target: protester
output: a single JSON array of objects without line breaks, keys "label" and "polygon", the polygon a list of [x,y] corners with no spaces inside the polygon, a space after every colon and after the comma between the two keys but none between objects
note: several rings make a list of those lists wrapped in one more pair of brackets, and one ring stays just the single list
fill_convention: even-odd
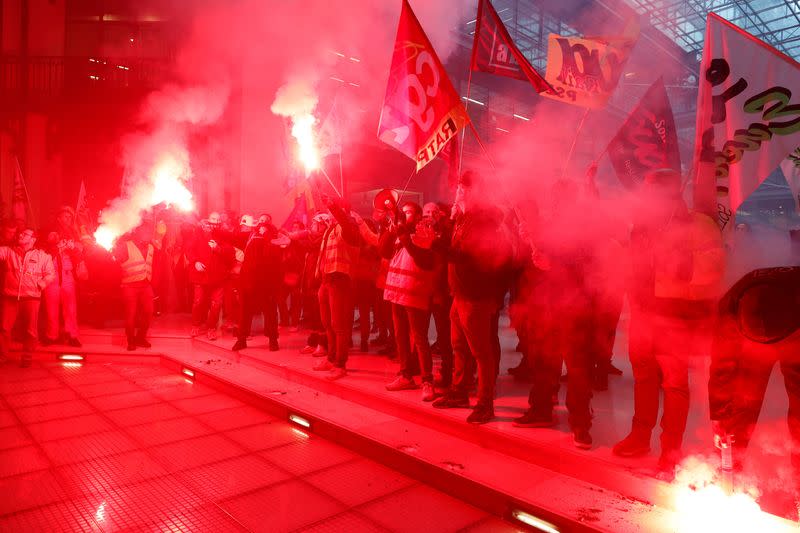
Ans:
[{"label": "protester", "polygon": [[9,349],[11,332],[18,319],[21,324],[23,335],[21,366],[25,367],[30,365],[32,354],[38,335],[38,318],[40,301],[43,289],[55,280],[56,276],[51,257],[42,250],[35,249],[36,235],[34,231],[26,228],[19,232],[15,247],[0,246],[0,262],[3,266],[4,274],[3,280],[2,317],[0,321],[0,362],[5,362]]},{"label": "protester", "polygon": [[352,298],[352,273],[361,239],[357,223],[349,214],[342,202],[325,197],[325,203],[335,219],[323,234],[315,276],[321,281],[318,294],[321,320],[326,332],[328,353],[326,358],[313,366],[315,371],[327,371],[326,379],[335,380],[346,376],[346,366],[350,344],[352,340],[353,307]]},{"label": "protester", "polygon": [[493,337],[493,322],[508,287],[506,271],[511,259],[511,244],[503,229],[503,217],[501,212],[489,203],[487,185],[476,173],[466,172],[460,177],[454,214],[456,218],[448,259],[448,280],[453,299],[451,314],[451,335],[454,354],[454,370],[452,384],[444,396],[434,401],[433,406],[439,408],[468,407],[475,364],[478,371],[478,402],[466,421],[478,424],[487,422],[494,418],[494,399],[497,368],[495,345]]},{"label": "protester", "polygon": [[614,454],[627,457],[649,453],[651,436],[658,418],[660,391],[664,397],[659,475],[665,479],[672,479],[675,467],[682,457],[681,450],[689,408],[689,357],[707,353],[709,327],[719,293],[724,263],[724,255],[720,232],[716,224],[710,217],[688,209],[681,195],[681,176],[673,170],[659,170],[647,174],[642,195],[647,201],[634,224],[631,235],[632,276],[628,294],[631,307],[629,334],[629,350],[634,379],[634,410],[631,433],[613,447]]},{"label": "protester", "polygon": [[153,301],[154,297],[153,282],[155,247],[153,243],[153,223],[143,222],[134,231],[132,235],[125,239],[118,241],[114,249],[114,258],[120,264],[122,272],[121,285],[124,310],[125,332],[127,343],[127,351],[134,351],[137,347],[150,348],[152,344],[146,339],[154,310]]},{"label": "protester", "polygon": [[82,347],[78,337],[77,296],[77,269],[82,266],[82,244],[71,239],[63,238],[58,232],[53,231],[48,234],[46,250],[53,259],[56,274],[55,278],[45,289],[43,294],[45,307],[45,331],[40,343],[47,345],[63,341],[71,347]]},{"label": "protester", "polygon": [[190,271],[189,279],[194,285],[194,296],[192,310],[192,338],[202,334],[201,327],[205,328],[209,340],[216,340],[218,335],[218,326],[224,297],[225,285],[235,261],[235,252],[222,229],[220,217],[217,213],[211,213],[208,219],[201,224],[201,231],[196,233],[187,254]]},{"label": "protester", "polygon": [[245,249],[240,279],[243,309],[241,321],[238,327],[238,339],[231,350],[237,351],[247,347],[247,338],[251,332],[253,316],[263,314],[264,334],[269,340],[269,351],[279,351],[278,339],[279,335],[278,328],[277,303],[282,277],[281,252],[278,246],[270,242],[276,235],[270,232],[273,228],[267,225],[259,225],[253,233]]},{"label": "protester", "polygon": [[[400,362],[400,372],[396,379],[385,386],[388,391],[396,391],[417,388],[413,378],[417,369],[421,372],[423,401],[433,401],[434,397],[432,361],[428,336],[430,320],[430,309],[434,287],[434,256],[431,248],[435,237],[431,224],[422,224],[422,207],[412,202],[405,202],[400,208],[400,218],[391,230],[381,237],[381,255],[391,259],[383,297],[391,303],[397,351]],[[412,353],[417,356],[412,361]],[[413,340],[413,352],[411,346]]]}]

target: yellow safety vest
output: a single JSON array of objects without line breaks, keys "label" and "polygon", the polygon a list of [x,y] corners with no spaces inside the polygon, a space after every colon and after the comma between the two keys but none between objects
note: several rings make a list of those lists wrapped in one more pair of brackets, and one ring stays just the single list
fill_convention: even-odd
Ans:
[{"label": "yellow safety vest", "polygon": [[139,248],[130,240],[127,243],[128,259],[121,264],[122,272],[122,284],[128,284],[141,281],[152,281],[152,267],[154,248],[152,244],[148,244],[146,259],[142,254]]}]

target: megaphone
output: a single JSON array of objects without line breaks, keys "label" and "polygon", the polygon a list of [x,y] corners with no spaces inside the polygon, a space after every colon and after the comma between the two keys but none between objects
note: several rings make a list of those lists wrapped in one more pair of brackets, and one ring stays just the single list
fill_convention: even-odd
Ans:
[{"label": "megaphone", "polygon": [[373,205],[374,209],[382,211],[388,211],[394,213],[397,208],[397,204],[399,200],[399,193],[393,189],[383,189],[377,193],[373,201]]}]

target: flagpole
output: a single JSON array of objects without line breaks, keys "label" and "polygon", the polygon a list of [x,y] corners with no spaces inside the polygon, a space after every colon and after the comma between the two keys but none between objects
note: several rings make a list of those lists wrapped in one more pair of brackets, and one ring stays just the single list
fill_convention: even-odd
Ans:
[{"label": "flagpole", "polygon": [[564,166],[561,173],[561,179],[563,179],[566,174],[570,162],[577,143],[578,138],[581,132],[589,112],[588,106],[585,110],[574,137],[569,151],[566,158]]},{"label": "flagpole", "polygon": [[[30,211],[30,215],[25,214],[27,216],[35,221],[36,217],[34,216],[32,203],[31,203],[27,187],[21,168],[19,161],[17,156],[15,154],[15,160],[17,168],[23,188],[25,195],[27,204]],[[25,222],[27,223],[27,219]]]},{"label": "flagpole", "polygon": [[[468,110],[470,101],[471,89],[472,73],[473,75],[472,65],[470,64],[468,79],[467,93],[466,100],[464,108],[467,115],[469,119]],[[461,143],[459,148],[460,154],[459,152],[458,175],[460,176],[462,172],[462,167],[466,132],[466,128],[462,132],[462,136]],[[469,120],[470,125],[472,125],[471,118]],[[474,126],[473,129],[474,132]]]}]

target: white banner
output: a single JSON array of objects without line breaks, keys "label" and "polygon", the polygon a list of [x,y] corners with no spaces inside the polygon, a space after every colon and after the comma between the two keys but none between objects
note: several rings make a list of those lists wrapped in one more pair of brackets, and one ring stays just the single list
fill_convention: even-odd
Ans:
[{"label": "white banner", "polygon": [[704,49],[699,79],[694,167],[695,208],[716,217],[722,229],[732,226],[732,219],[738,207],[800,144],[800,64],[712,12],[708,17]]},{"label": "white banner", "polygon": [[800,214],[800,146],[786,159],[780,165],[781,170],[791,190],[796,210]]}]

